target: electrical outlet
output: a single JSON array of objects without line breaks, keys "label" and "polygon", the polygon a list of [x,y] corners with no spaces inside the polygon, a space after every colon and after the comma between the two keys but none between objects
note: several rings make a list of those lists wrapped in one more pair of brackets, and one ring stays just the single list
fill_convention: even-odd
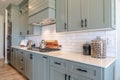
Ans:
[{"label": "electrical outlet", "polygon": [[113,38],[109,38],[108,36],[107,41],[107,45],[110,47],[116,45],[114,44],[115,40]]}]

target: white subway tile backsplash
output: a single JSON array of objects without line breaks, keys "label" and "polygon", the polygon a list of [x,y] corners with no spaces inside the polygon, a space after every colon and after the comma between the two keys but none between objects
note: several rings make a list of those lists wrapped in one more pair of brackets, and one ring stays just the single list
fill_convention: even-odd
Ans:
[{"label": "white subway tile backsplash", "polygon": [[62,50],[76,52],[82,53],[83,51],[83,47],[82,49],[83,44],[87,42],[92,42],[90,41],[96,38],[96,36],[99,36],[103,39],[107,41],[108,36],[110,40],[111,38],[113,41],[113,46],[109,47],[111,46],[107,46],[107,56],[116,56],[116,38],[115,34],[116,36],[116,31],[95,31],[91,32],[93,31],[89,32],[91,31],[87,32],[86,31],[84,32],[74,32],[60,33],[56,33],[56,25],[52,25],[48,26],[42,27],[42,35],[40,36],[30,37],[26,37],[26,38],[34,41],[37,46],[39,46],[39,43],[42,39],[47,40],[58,40],[59,44],[62,45]]}]

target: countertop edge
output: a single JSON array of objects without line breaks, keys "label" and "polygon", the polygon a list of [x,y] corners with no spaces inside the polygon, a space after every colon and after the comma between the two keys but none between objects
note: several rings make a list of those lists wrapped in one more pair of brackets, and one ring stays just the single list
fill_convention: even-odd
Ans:
[{"label": "countertop edge", "polygon": [[[109,60],[109,64],[105,65],[107,66],[102,65],[98,65],[90,63],[83,62],[81,61],[77,61],[72,59],[64,58],[62,56],[62,58],[58,56],[54,56],[41,52],[29,50],[28,51],[26,47],[12,46],[12,48],[14,48],[26,51],[32,52],[38,54],[44,55],[57,58],[66,60],[75,62],[89,65],[102,68],[107,68],[118,59],[114,57],[110,57],[113,58],[110,62]],[[78,55],[77,52],[76,54]],[[64,51],[66,52],[68,51]],[[67,54],[68,53],[66,53],[66,54]],[[91,59],[92,59],[92,58],[91,57]],[[101,60],[102,60],[102,59],[101,58]]]}]

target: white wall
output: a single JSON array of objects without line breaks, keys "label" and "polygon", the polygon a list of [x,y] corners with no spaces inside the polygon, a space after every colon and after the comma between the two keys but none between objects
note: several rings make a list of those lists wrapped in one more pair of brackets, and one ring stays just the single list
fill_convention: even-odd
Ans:
[{"label": "white wall", "polygon": [[116,16],[117,30],[117,58],[118,58],[116,62],[116,72],[115,76],[116,74],[115,80],[120,80],[120,0],[116,0],[116,6],[117,4],[116,9]]},{"label": "white wall", "polygon": [[92,42],[90,41],[96,38],[96,36],[101,36],[101,38],[107,41],[109,38],[109,41],[107,43],[107,56],[114,56],[112,57],[116,56],[116,33],[115,29],[114,31],[91,31],[87,32],[89,31],[83,32],[74,32],[60,33],[56,33],[56,25],[49,25],[51,26],[46,26],[42,27],[42,34],[41,36],[27,37],[26,38],[34,41],[38,47],[40,41],[42,40],[40,39],[49,40],[58,40],[59,44],[62,45],[62,50],[68,51],[77,52],[81,54],[82,54],[83,50],[82,48],[83,44],[87,42]]},{"label": "white wall", "polygon": [[4,41],[3,43],[4,35],[4,17],[0,15],[0,59],[3,58],[3,47]]}]

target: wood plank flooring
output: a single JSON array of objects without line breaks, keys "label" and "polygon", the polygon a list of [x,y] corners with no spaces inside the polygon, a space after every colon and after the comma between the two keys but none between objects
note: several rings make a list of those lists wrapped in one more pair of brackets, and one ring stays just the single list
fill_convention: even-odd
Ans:
[{"label": "wood plank flooring", "polygon": [[0,60],[0,80],[28,80],[25,78],[18,72],[10,66],[8,64],[4,64],[4,60]]}]

